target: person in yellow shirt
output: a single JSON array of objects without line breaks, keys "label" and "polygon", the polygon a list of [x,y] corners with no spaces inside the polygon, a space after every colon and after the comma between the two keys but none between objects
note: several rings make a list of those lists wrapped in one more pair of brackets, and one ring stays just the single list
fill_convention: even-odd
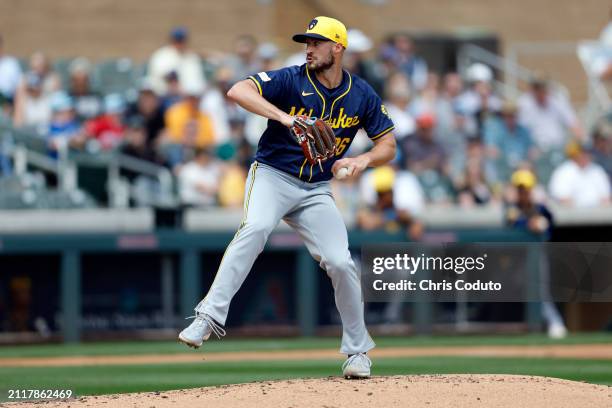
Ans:
[{"label": "person in yellow shirt", "polygon": [[196,88],[186,90],[186,95],[183,101],[177,103],[172,106],[166,111],[164,119],[165,123],[165,136],[166,150],[169,162],[172,167],[184,161],[185,155],[184,148],[204,148],[213,145],[215,141],[212,119],[204,112],[200,110],[199,106],[200,102],[201,90]]}]

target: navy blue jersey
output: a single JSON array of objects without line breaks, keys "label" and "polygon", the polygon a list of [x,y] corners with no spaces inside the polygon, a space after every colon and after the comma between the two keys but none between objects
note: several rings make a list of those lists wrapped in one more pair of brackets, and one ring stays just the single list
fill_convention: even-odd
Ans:
[{"label": "navy blue jersey", "polygon": [[323,86],[305,64],[266,72],[261,72],[249,77],[256,85],[261,95],[278,108],[291,115],[305,115],[324,119],[331,125],[336,137],[337,152],[335,157],[323,163],[323,172],[318,166],[307,163],[301,148],[288,128],[277,121],[270,120],[259,142],[256,158],[258,162],[264,163],[308,182],[316,182],[328,180],[333,176],[331,169],[335,161],[339,159],[345,154],[359,129],[363,128],[371,140],[376,140],[393,130],[394,126],[380,98],[370,86],[362,79],[345,71],[340,85],[332,90]]}]

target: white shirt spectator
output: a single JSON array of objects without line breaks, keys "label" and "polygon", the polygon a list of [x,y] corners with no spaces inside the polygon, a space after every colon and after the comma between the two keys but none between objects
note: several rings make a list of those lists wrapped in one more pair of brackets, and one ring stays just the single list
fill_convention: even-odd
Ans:
[{"label": "white shirt spectator", "polygon": [[254,114],[247,111],[245,119],[245,136],[248,142],[253,146],[257,146],[262,135],[267,127],[268,119],[260,115]]},{"label": "white shirt spectator", "polygon": [[191,51],[180,52],[173,45],[167,45],[154,52],[149,62],[148,75],[152,86],[158,95],[164,95],[166,92],[166,86],[164,78],[170,72],[175,71],[178,75],[179,82],[183,90],[188,89],[204,89],[206,83],[203,75],[200,57],[195,53]]},{"label": "white shirt spectator", "polygon": [[574,160],[568,160],[555,169],[551,177],[549,185],[549,190],[552,198],[559,201],[564,201],[569,200],[573,206],[581,208],[596,207],[606,203],[610,198],[610,182],[607,175],[600,165],[593,163],[589,163],[584,167],[580,167]]},{"label": "white shirt spectator", "polygon": [[401,140],[405,137],[415,132],[416,128],[416,123],[413,117],[409,112],[408,109],[402,109],[388,101],[384,103],[390,117],[391,117],[395,126],[394,133],[397,139]]},{"label": "white shirt spectator", "polygon": [[[421,186],[417,178],[411,173],[407,171],[396,171],[393,189],[393,201],[395,209],[408,211],[412,215],[418,216],[423,211],[425,204],[425,196]],[[372,171],[367,171],[363,176],[360,181],[361,196],[364,203],[371,205],[375,204],[376,200],[376,192],[373,181],[371,179],[372,175]]]},{"label": "white shirt spectator", "polygon": [[[481,95],[473,89],[468,89],[461,94],[457,99],[457,105],[458,109],[462,114],[469,115],[474,115],[483,109],[483,99]],[[502,104],[501,98],[494,94],[490,94],[487,98],[487,109],[493,111],[500,111]]]},{"label": "white shirt spectator", "polygon": [[51,117],[51,110],[50,97],[43,95],[37,98],[33,98],[29,96],[25,96],[23,121],[21,125],[31,127],[35,127],[38,129],[46,129],[50,123]]},{"label": "white shirt spectator", "polygon": [[194,160],[184,165],[181,169],[178,176],[179,188],[179,192],[182,203],[191,205],[202,206],[211,206],[216,204],[216,194],[221,176],[221,165],[215,161],[209,161],[205,166]]},{"label": "white shirt spectator", "polygon": [[211,87],[205,91],[200,102],[200,110],[208,114],[212,121],[215,133],[215,144],[222,144],[230,139],[230,134],[229,119],[224,96],[217,87]]},{"label": "white shirt spectator", "polygon": [[17,59],[11,56],[4,56],[0,55],[0,93],[8,97],[13,97],[21,79],[22,73],[21,68]]},{"label": "white shirt spectator", "polygon": [[549,95],[545,106],[538,104],[532,94],[528,93],[520,97],[518,104],[519,123],[525,126],[530,132],[537,147],[544,151],[563,148],[568,139],[567,137],[569,129],[578,126],[577,118],[568,100],[564,97],[560,95]]}]

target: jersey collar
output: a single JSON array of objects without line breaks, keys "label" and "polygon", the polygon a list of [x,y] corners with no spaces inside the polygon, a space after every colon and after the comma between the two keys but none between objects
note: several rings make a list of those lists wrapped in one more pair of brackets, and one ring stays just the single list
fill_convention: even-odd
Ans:
[{"label": "jersey collar", "polygon": [[[306,64],[304,66],[307,78],[322,101],[323,105],[322,111],[320,117],[323,119],[328,119],[333,112],[334,106],[337,101],[345,96],[350,90],[352,86],[352,76],[347,71],[343,69],[343,75],[341,83],[335,88],[329,89],[322,85],[314,73],[310,72]],[[339,93],[337,92],[341,92],[339,96],[334,99],[331,104],[327,104],[327,99],[331,99],[332,95]]]}]

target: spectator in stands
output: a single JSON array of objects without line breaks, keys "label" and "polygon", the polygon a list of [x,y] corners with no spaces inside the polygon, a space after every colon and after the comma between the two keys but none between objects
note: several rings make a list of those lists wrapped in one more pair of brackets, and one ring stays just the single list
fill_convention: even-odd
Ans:
[{"label": "spectator in stands", "polygon": [[184,95],[183,89],[179,80],[178,73],[175,71],[171,71],[164,76],[164,80],[166,85],[166,89],[165,93],[161,97],[161,108],[165,113],[170,107],[179,102],[183,99]]},{"label": "spectator in stands", "polygon": [[[231,82],[234,75],[231,69],[227,66],[221,66],[215,71],[214,79],[210,85],[205,91],[201,99],[200,109],[208,115],[212,119],[216,139],[219,143],[228,142],[230,138],[230,106],[237,106],[225,96],[231,86]],[[258,114],[253,116],[261,117]]]},{"label": "spectator in stands", "polygon": [[163,110],[158,97],[155,93],[149,81],[144,77],[139,88],[138,100],[132,105],[128,107],[126,116],[130,119],[135,119],[142,122],[146,132],[146,145],[151,149],[159,141],[159,137],[165,126]]},{"label": "spectator in stands", "polygon": [[234,52],[227,57],[223,64],[230,67],[234,75],[231,82],[236,82],[262,70],[262,66],[260,61],[257,57],[257,41],[252,35],[239,35],[234,42]]},{"label": "spectator in stands", "polygon": [[386,98],[385,105],[389,114],[393,119],[395,127],[394,133],[398,141],[402,140],[406,137],[413,134],[416,129],[416,124],[413,115],[410,113],[409,106],[411,95],[410,80],[401,72],[396,72],[389,77],[385,85],[385,94]]},{"label": "spectator in stands", "polygon": [[245,121],[241,118],[234,117],[230,119],[229,124],[230,136],[226,141],[217,145],[217,156],[227,162],[232,161],[243,167],[247,171],[252,163],[254,156],[254,147],[247,141],[245,133]]},{"label": "spectator in stands", "polygon": [[409,137],[405,138],[401,146],[402,150],[402,155],[404,159],[405,167],[414,174],[418,175],[426,171],[434,171],[441,175],[446,175],[448,171],[446,159],[446,154],[443,147],[437,141],[434,133],[435,119],[431,113],[423,113],[416,119],[417,128],[416,133]]},{"label": "spectator in stands", "polygon": [[566,148],[566,153],[569,159],[554,170],[549,183],[549,191],[552,198],[562,204],[575,207],[585,208],[601,206],[609,204],[610,200],[610,181],[603,168],[599,165],[592,162],[591,152],[589,148],[575,141],[571,141]]},{"label": "spectator in stands", "polygon": [[166,159],[173,168],[184,161],[185,157],[185,148],[202,148],[210,146],[215,143],[215,137],[213,125],[209,116],[200,110],[200,97],[202,93],[202,88],[186,89],[186,96],[183,101],[172,106],[165,114],[165,147]]},{"label": "spectator in stands", "polygon": [[418,91],[424,88],[427,82],[427,75],[428,71],[426,62],[420,56],[416,55],[413,42],[409,35],[401,33],[393,36],[388,43],[383,46],[381,52],[381,58],[386,61],[391,71],[397,69],[405,73],[411,81],[412,88]]},{"label": "spectator in stands", "polygon": [[592,154],[594,162],[600,165],[604,170],[608,176],[609,179],[612,180],[612,124],[605,120],[603,120],[596,124],[595,129],[592,136],[593,140],[593,145]]},{"label": "spectator in stands", "polygon": [[94,118],[103,112],[103,104],[101,96],[91,88],[91,75],[92,67],[90,62],[85,58],[77,58],[71,62],[69,67],[70,79],[70,84],[69,93],[72,99],[78,120],[82,122]]},{"label": "spectator in stands", "polygon": [[412,103],[411,110],[414,115],[417,116],[422,113],[430,113],[435,114],[440,94],[440,79],[439,75],[433,72],[429,72],[427,75],[427,80],[425,85],[415,97]]},{"label": "spectator in stands", "polygon": [[363,201],[368,204],[357,212],[357,226],[365,231],[381,229],[392,233],[404,230],[412,240],[420,239],[423,232],[423,225],[417,218],[424,208],[424,196],[418,181],[413,175],[405,171],[397,172],[390,166],[382,166],[363,175],[361,186]]},{"label": "spectator in stands", "polygon": [[10,102],[7,97],[0,93],[0,124],[5,123],[10,123],[12,122],[13,110]]},{"label": "spectator in stands", "polygon": [[368,57],[368,55],[373,46],[371,39],[366,36],[363,32],[357,29],[349,29],[347,33],[348,37],[348,47],[343,58],[344,66],[350,73],[355,74],[366,80],[374,89],[380,95],[384,94],[385,86],[385,78],[378,62]]},{"label": "spectator in stands", "polygon": [[63,152],[66,153],[69,147],[81,148],[84,144],[85,139],[83,135],[81,127],[76,117],[73,101],[67,93],[60,91],[52,95],[51,103],[52,113],[52,117],[47,134],[49,153],[51,157],[56,158]]},{"label": "spectator in stands", "polygon": [[[6,97],[0,92],[0,125],[9,124],[11,123],[12,113],[11,105]],[[5,150],[6,144],[4,143],[0,143],[0,175],[8,175],[12,174],[12,161],[9,155]]]},{"label": "spectator in stands", "polygon": [[42,79],[42,87],[43,93],[48,94],[61,90],[62,85],[60,76],[52,69],[49,59],[43,52],[37,51],[30,56],[29,63],[29,70],[39,75]]},{"label": "spectator in stands", "polygon": [[12,102],[15,93],[21,79],[22,73],[21,68],[17,59],[5,53],[3,37],[0,34],[0,94],[4,96],[7,100]]},{"label": "spectator in stands", "polygon": [[[511,183],[514,190],[511,198],[507,204],[505,212],[505,224],[509,227],[526,230],[541,237],[544,241],[550,241],[554,224],[554,217],[545,204],[534,201],[533,191],[537,184],[536,176],[530,170],[520,169],[511,174]],[[549,338],[564,338],[567,334],[567,330],[560,314],[551,299],[549,288],[542,288],[542,314],[547,324]],[[542,282],[548,282],[549,264],[545,252],[540,257],[540,273],[542,277]]]},{"label": "spectator in stands", "polygon": [[489,204],[492,199],[492,193],[486,181],[482,161],[473,159],[471,160],[467,160],[463,177],[457,186],[457,201],[460,206],[465,207],[471,207]]},{"label": "spectator in stands", "polygon": [[[361,177],[350,177],[340,180],[333,178],[330,183],[333,197],[337,208],[339,209],[342,214],[352,220],[356,219],[356,215],[363,205],[362,195],[360,182],[364,179]],[[370,201],[367,203],[370,204],[375,201],[375,192],[370,182],[368,192]]]},{"label": "spectator in stands", "polygon": [[458,98],[458,109],[466,120],[464,128],[470,137],[481,137],[483,124],[489,115],[493,115],[498,113],[501,107],[502,103],[501,99],[494,93],[492,85],[493,78],[493,71],[487,65],[480,63],[476,63],[467,68],[466,77],[471,86]]},{"label": "spectator in stands", "polygon": [[44,93],[43,88],[43,78],[34,72],[28,72],[24,77],[24,89],[20,89],[15,96],[15,102],[13,124],[18,127],[28,127],[36,130],[38,133],[43,134],[48,128],[51,117],[51,109],[50,96]]},{"label": "spectator in stands", "polygon": [[257,50],[257,57],[260,62],[260,71],[268,71],[277,69],[281,68],[279,61],[278,62],[279,51],[277,46],[271,42],[267,42],[260,44]]},{"label": "spectator in stands", "polygon": [[532,161],[536,159],[537,151],[527,128],[518,123],[517,114],[518,109],[515,103],[507,100],[502,107],[500,116],[489,117],[484,125],[483,136],[486,153],[490,170],[488,177],[490,181],[495,182],[507,179],[508,172],[515,170],[522,164],[527,161]]},{"label": "spectator in stands", "polygon": [[584,62],[588,63],[584,65],[588,72],[604,81],[608,81],[612,79],[612,8],[610,8],[608,23],[602,30],[600,34],[598,43],[587,42],[583,42],[578,45],[578,54]]},{"label": "spectator in stands", "polygon": [[177,73],[178,79],[182,90],[198,88],[205,89],[206,83],[202,69],[201,60],[199,56],[189,48],[189,35],[188,30],[184,27],[176,27],[170,32],[169,43],[154,52],[150,59],[148,69],[148,76],[154,89],[158,95],[162,96],[166,94],[168,90],[165,79],[168,74],[173,71]]},{"label": "spectator in stands", "polygon": [[222,165],[214,156],[209,148],[197,148],[194,159],[181,167],[178,174],[179,192],[181,201],[184,205],[191,206],[214,206],[217,202],[217,195],[219,191],[219,183],[222,173]]},{"label": "spectator in stands", "polygon": [[104,114],[93,119],[85,123],[84,129],[89,141],[95,143],[88,143],[88,150],[92,151],[103,150],[110,150],[116,148],[123,139],[125,131],[124,116],[126,109],[126,105],[123,97],[119,94],[109,94],[104,99]]},{"label": "spectator in stands", "polygon": [[125,133],[124,142],[120,148],[120,152],[125,155],[141,160],[150,162],[156,164],[163,165],[163,162],[151,145],[147,143],[147,134],[146,123],[138,116],[134,116],[127,119]]},{"label": "spectator in stands", "polygon": [[550,87],[547,81],[539,78],[532,81],[529,92],[521,96],[518,103],[519,109],[519,122],[529,130],[536,146],[542,151],[546,152],[551,150],[563,148],[569,140],[568,136],[572,136],[578,140],[582,141],[584,136],[575,113],[572,108],[568,99],[560,93],[551,93]]},{"label": "spectator in stands", "polygon": [[465,126],[465,117],[460,113],[458,100],[463,90],[463,82],[460,75],[454,72],[450,72],[444,76],[442,90],[435,105],[435,110],[436,124],[435,133],[438,137],[438,141],[445,148],[449,162],[449,166],[451,173],[456,174],[461,173],[465,167],[467,137]]},{"label": "spectator in stands", "polygon": [[222,177],[220,181],[218,195],[218,204],[225,208],[242,208],[244,200],[245,184],[247,171],[237,163],[229,160],[224,166]]}]

